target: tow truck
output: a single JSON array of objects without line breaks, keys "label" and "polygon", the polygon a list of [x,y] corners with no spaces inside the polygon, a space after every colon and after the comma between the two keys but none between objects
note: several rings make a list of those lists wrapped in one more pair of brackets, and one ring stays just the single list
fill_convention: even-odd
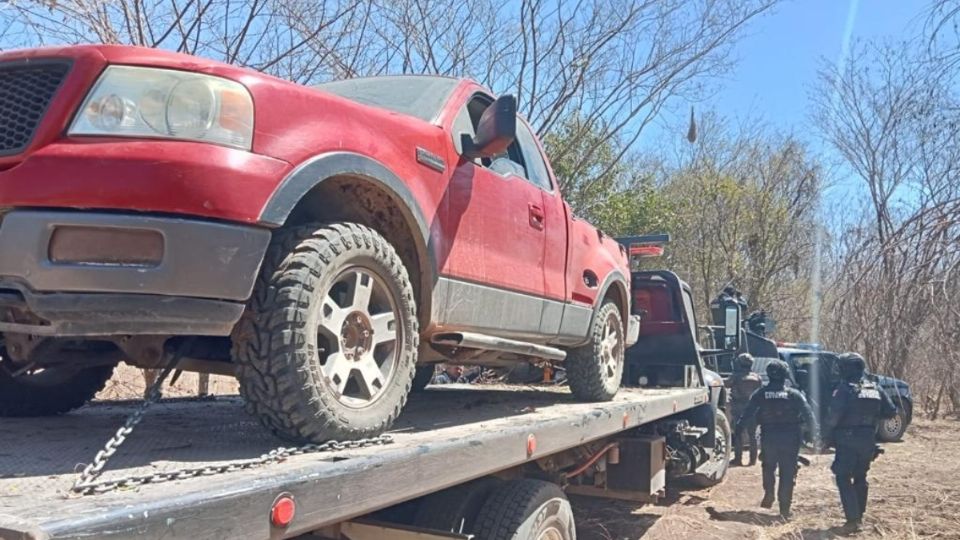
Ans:
[{"label": "tow truck", "polygon": [[[654,503],[665,496],[668,479],[687,479],[702,487],[723,481],[729,461],[730,436],[723,410],[722,388],[704,368],[701,354],[670,355],[666,341],[689,338],[687,320],[669,337],[661,320],[649,316],[641,322],[639,348],[646,352],[630,362],[646,376],[608,402],[581,403],[566,388],[499,385],[449,385],[430,387],[414,395],[393,429],[381,437],[285,448],[245,413],[238,396],[137,402],[96,402],[63,417],[2,419],[4,435],[0,444],[0,540],[107,539],[320,539],[383,540],[575,538],[575,522],[567,494]],[[81,482],[87,472],[98,467],[96,483]],[[669,280],[672,273],[660,272],[659,278]]]}]

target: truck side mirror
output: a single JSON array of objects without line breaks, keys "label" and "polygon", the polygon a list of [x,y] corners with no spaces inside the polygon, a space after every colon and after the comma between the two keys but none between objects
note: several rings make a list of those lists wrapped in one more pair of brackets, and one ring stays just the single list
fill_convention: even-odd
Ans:
[{"label": "truck side mirror", "polygon": [[492,157],[504,153],[516,137],[517,109],[516,97],[510,95],[504,95],[497,99],[486,108],[479,121],[475,136],[469,143],[464,145],[463,156],[469,159]]},{"label": "truck side mirror", "polygon": [[710,307],[712,317],[716,347],[725,351],[734,352],[741,350],[743,332],[743,324],[742,317],[744,304],[734,289],[728,287],[711,302]]},{"label": "truck side mirror", "polygon": [[740,319],[740,310],[738,305],[727,305],[724,311],[725,315],[724,320],[724,349],[735,351],[739,349],[740,341],[740,330],[741,326]]}]

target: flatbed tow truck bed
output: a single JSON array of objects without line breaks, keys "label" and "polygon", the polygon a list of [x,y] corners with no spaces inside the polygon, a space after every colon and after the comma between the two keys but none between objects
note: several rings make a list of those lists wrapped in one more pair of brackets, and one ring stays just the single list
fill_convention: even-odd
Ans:
[{"label": "flatbed tow truck bed", "polygon": [[[577,403],[565,389],[451,386],[414,394],[392,432],[393,442],[388,445],[297,456],[258,468],[84,496],[69,493],[80,464],[87,464],[135,406],[136,402],[96,403],[63,417],[35,419],[3,419],[0,443],[0,538],[7,540],[61,538],[159,539],[290,538],[589,442],[708,403],[706,388],[654,389],[622,389],[611,403]],[[206,400],[169,400],[155,405],[107,467],[103,479],[254,458],[282,445],[245,414],[239,397],[229,396]],[[281,530],[271,526],[269,512],[277,496],[292,493],[298,509],[291,525]]]}]

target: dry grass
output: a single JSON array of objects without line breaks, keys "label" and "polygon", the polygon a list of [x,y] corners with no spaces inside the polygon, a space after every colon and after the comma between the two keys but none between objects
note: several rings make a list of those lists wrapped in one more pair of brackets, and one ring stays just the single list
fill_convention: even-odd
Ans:
[{"label": "dry grass", "polygon": [[[727,481],[711,490],[679,492],[668,506],[640,506],[628,503],[577,499],[574,505],[578,513],[578,539],[589,540],[679,539],[683,538],[817,540],[841,537],[838,527],[843,521],[838,495],[829,468],[833,456],[810,456],[814,463],[801,471],[795,495],[794,518],[790,523],[781,523],[772,512],[757,507],[762,494],[759,467],[731,469]],[[909,430],[904,442],[886,445],[886,452],[874,465],[870,473],[870,504],[864,530],[853,537],[859,539],[960,539],[960,460],[956,459],[960,446],[960,423],[953,421],[918,421]]]},{"label": "dry grass", "polygon": [[[145,389],[144,370],[123,364],[116,368],[113,376],[104,389],[98,394],[97,399],[110,400],[138,399],[142,397]],[[184,372],[174,385],[165,385],[163,395],[169,397],[185,397],[198,395],[199,374]],[[209,395],[229,395],[238,393],[238,386],[235,378],[211,375],[209,381]]]}]

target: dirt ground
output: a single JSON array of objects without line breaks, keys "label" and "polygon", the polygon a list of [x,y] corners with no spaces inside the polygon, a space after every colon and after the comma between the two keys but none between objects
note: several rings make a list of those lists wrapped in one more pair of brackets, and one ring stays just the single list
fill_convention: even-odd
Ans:
[{"label": "dirt ground", "polygon": [[[580,540],[766,539],[787,540],[817,540],[841,537],[839,527],[843,521],[838,494],[829,468],[833,455],[809,456],[813,464],[801,469],[794,498],[793,519],[784,524],[773,511],[761,509],[759,503],[762,493],[759,467],[731,468],[725,481],[715,488],[670,490],[665,504],[653,505],[585,498],[573,498]],[[870,504],[863,531],[854,536],[858,539],[960,539],[960,459],[960,420],[927,421],[918,419],[908,430],[903,442],[885,445],[886,453],[875,462],[870,473]],[[135,399],[142,395],[144,386],[143,370],[121,365],[99,398],[106,399]],[[197,395],[198,375],[185,372],[175,385],[164,387],[165,397]],[[237,394],[237,382],[230,377],[210,376],[210,394]]]},{"label": "dirt ground", "polygon": [[[573,503],[578,522],[578,539],[583,540],[752,539],[815,540],[841,537],[838,527],[843,521],[838,494],[829,468],[833,455],[809,456],[813,463],[800,471],[794,499],[793,520],[784,524],[773,511],[759,508],[762,492],[759,466],[731,469],[725,483],[708,490],[683,490],[669,494],[667,505],[643,505],[578,498]],[[853,536],[858,539],[960,539],[960,462],[955,457],[960,449],[960,421],[931,421],[916,420],[901,443],[885,445],[886,453],[874,462],[870,475],[870,504],[863,531]]]},{"label": "dirt ground", "polygon": [[[105,400],[130,399],[137,399],[143,396],[145,387],[144,378],[144,370],[121,363],[116,369],[113,376],[108,382],[105,388],[97,395],[97,399]],[[173,385],[168,384],[163,387],[163,395],[167,397],[190,397],[198,395],[199,375],[195,373],[183,372]],[[238,385],[235,378],[215,375],[209,377],[208,393],[212,395],[230,395],[238,393]]]}]

